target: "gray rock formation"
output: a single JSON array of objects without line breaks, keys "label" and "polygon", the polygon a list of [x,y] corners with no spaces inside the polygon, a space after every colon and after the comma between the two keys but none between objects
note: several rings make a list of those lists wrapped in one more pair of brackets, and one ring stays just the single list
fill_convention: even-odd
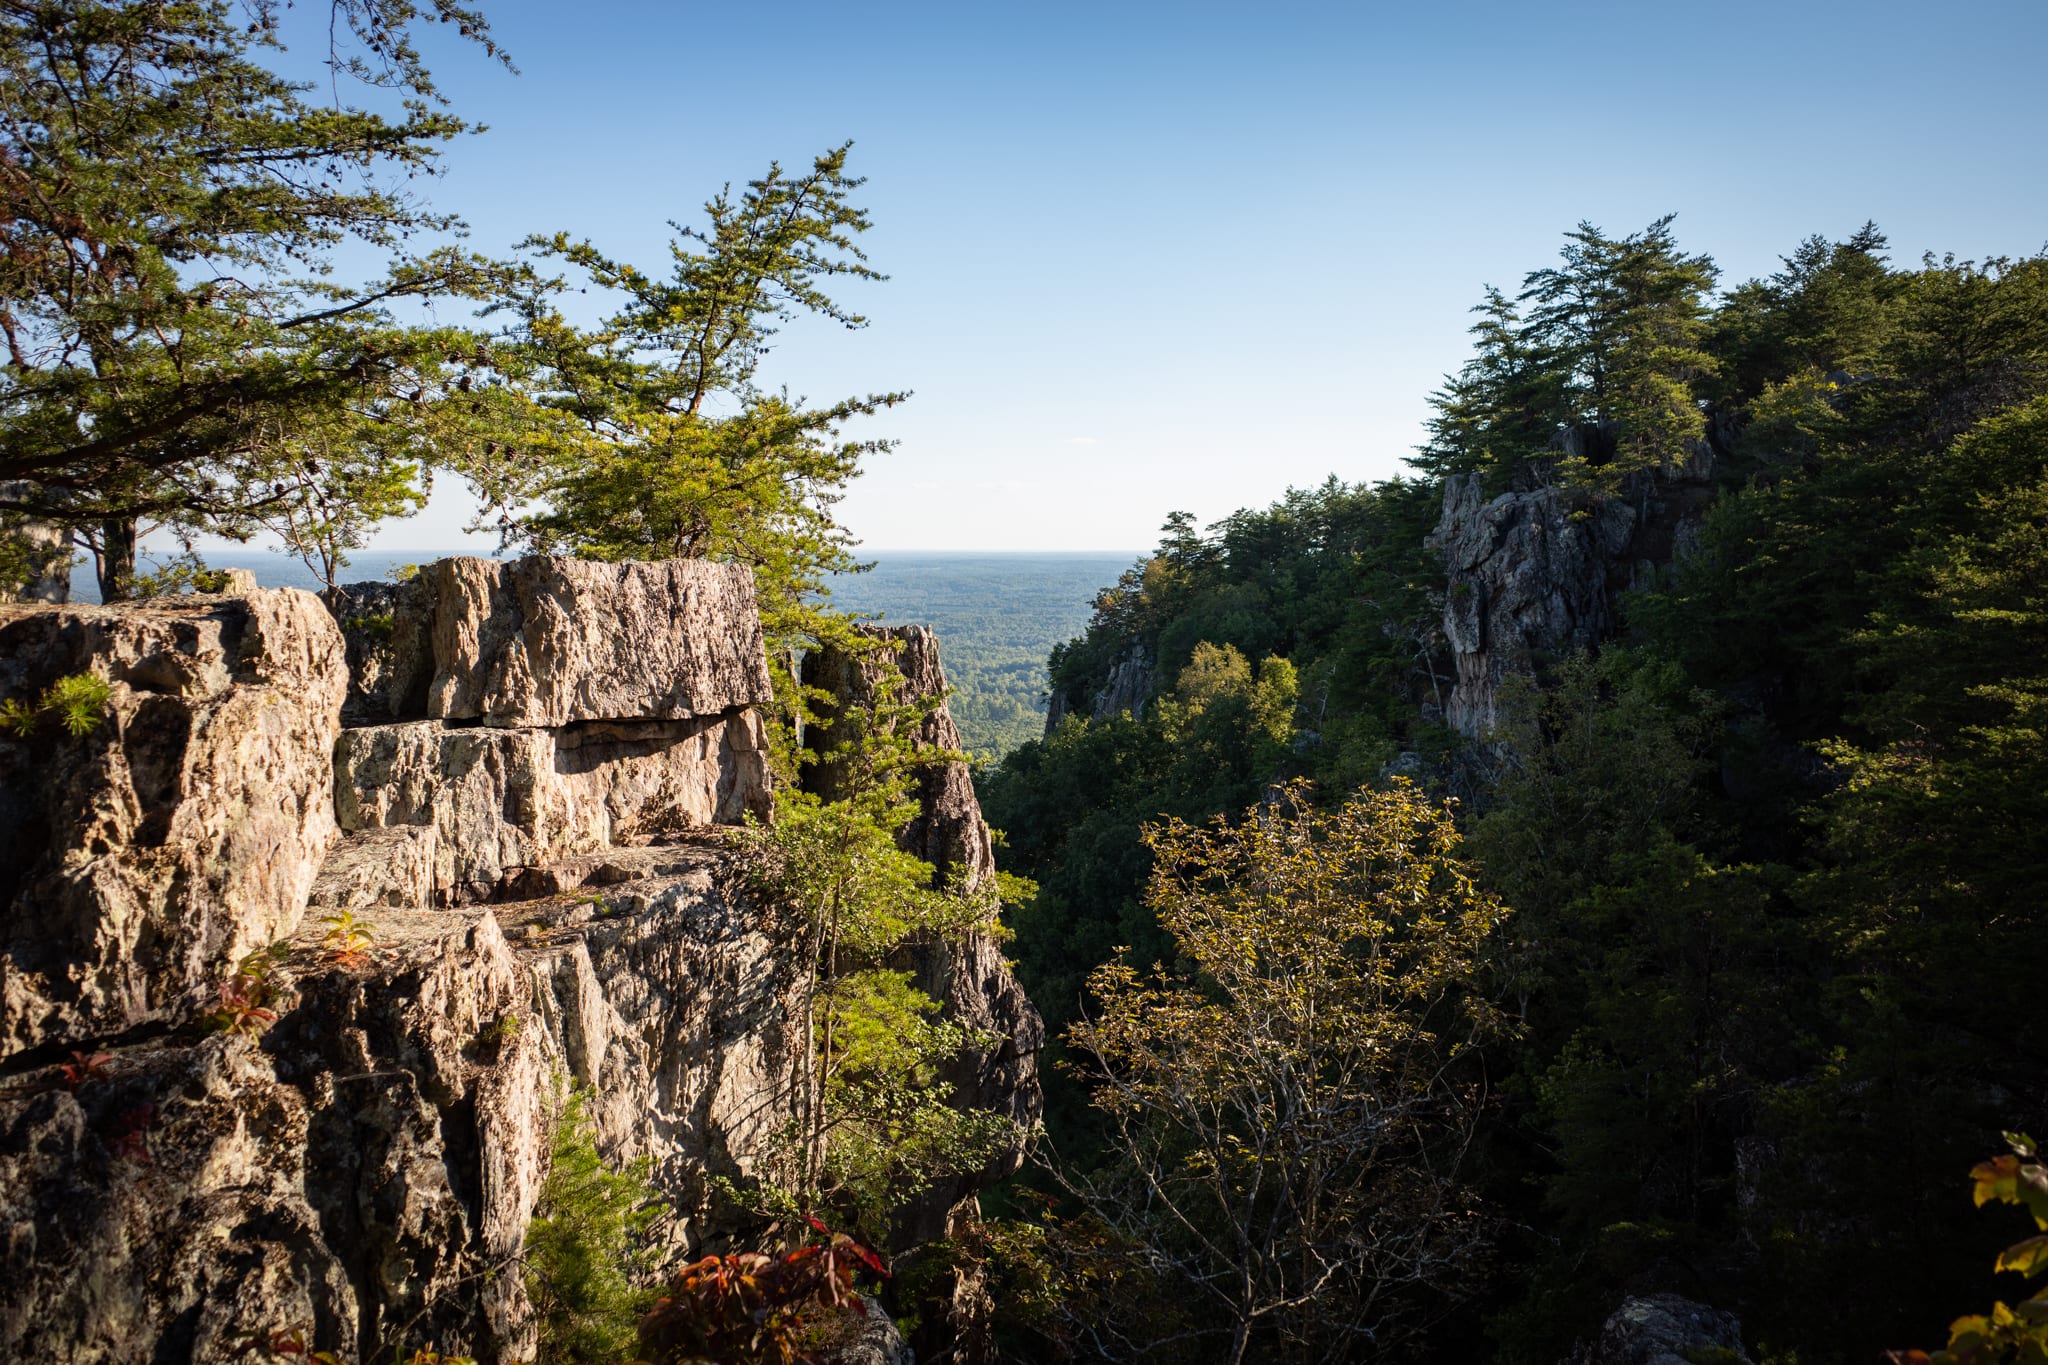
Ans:
[{"label": "gray rock formation", "polygon": [[[1113,666],[1105,685],[1088,698],[1087,713],[1093,720],[1111,719],[1126,712],[1140,717],[1157,689],[1157,679],[1150,652],[1143,642],[1133,640],[1124,654]],[[1049,699],[1045,734],[1050,735],[1069,713],[1068,699],[1062,694],[1054,693]]]},{"label": "gray rock formation", "polygon": [[261,1038],[225,1033],[120,1046],[74,1089],[46,1069],[9,1076],[0,1096],[0,1358],[76,1361],[226,1360],[248,1335],[295,1332],[350,1361],[390,1357],[392,1348],[426,1343],[487,1358],[531,1359],[534,1343],[517,1255],[546,1169],[558,1075],[594,1086],[600,1141],[617,1157],[650,1156],[683,1214],[670,1231],[680,1245],[702,1240],[703,1179],[714,1173],[742,1177],[786,1107],[797,1043],[788,1030],[794,962],[754,910],[719,884],[726,858],[717,845],[671,851],[643,877],[612,887],[603,919],[588,904],[524,906],[502,927],[491,911],[379,911],[367,962],[336,964],[314,925],[292,939],[280,1018]]},{"label": "gray rock formation", "polygon": [[373,725],[398,718],[425,718],[427,691],[433,677],[432,640],[432,600],[426,575],[418,574],[398,584],[374,581],[340,585],[328,597],[328,604],[346,641],[349,684],[343,718],[348,725]]},{"label": "gray rock formation", "polygon": [[0,1053],[82,1046],[90,1039],[187,1018],[212,995],[219,965],[294,931],[334,832],[332,758],[343,679],[341,636],[316,597],[296,591],[256,591],[245,596],[170,598],[124,607],[0,608],[0,698],[33,706],[59,678],[92,673],[108,682],[105,716],[84,734],[70,734],[53,713],[41,713],[28,736],[0,735]]},{"label": "gray rock formation", "polygon": [[1621,592],[1653,583],[1656,570],[1682,554],[1712,493],[1705,474],[1712,462],[1703,454],[1667,475],[1637,475],[1617,494],[1545,487],[1485,499],[1480,475],[1446,478],[1442,516],[1428,543],[1443,554],[1447,577],[1443,627],[1455,661],[1456,683],[1445,705],[1445,721],[1467,738],[1483,738],[1501,721],[1499,687],[1505,677],[1531,675],[1546,662],[1599,645],[1615,633]]},{"label": "gray rock formation", "polygon": [[769,701],[770,683],[750,571],[743,566],[684,560],[618,564],[540,557],[508,562],[474,559],[445,559],[423,571],[433,600],[432,637],[433,676],[428,688],[427,715],[446,720],[480,719],[489,726],[557,727],[578,721],[635,719],[676,720],[715,715]]},{"label": "gray rock formation", "polygon": [[[979,1216],[978,1190],[1019,1170],[1044,1108],[1036,1070],[1045,1039],[1043,1024],[990,933],[970,932],[956,938],[913,945],[906,962],[921,989],[942,1005],[941,1015],[996,1040],[992,1046],[968,1050],[943,1075],[957,1106],[1003,1113],[1017,1126],[1018,1143],[992,1157],[986,1168],[938,1186],[903,1215],[904,1236],[914,1244],[953,1234],[964,1221]],[[806,684],[831,693],[840,708],[865,709],[881,697],[927,704],[912,741],[918,750],[960,751],[958,732],[941,703],[948,689],[934,633],[925,626],[863,629],[891,652],[884,655],[853,655],[831,648],[805,656],[801,673]],[[967,764],[954,760],[925,767],[919,779],[919,812],[899,835],[898,844],[934,866],[934,886],[988,896],[995,869],[992,835],[980,810]],[[927,1328],[914,1343],[927,1353],[943,1342],[947,1358],[968,1365],[996,1359],[988,1325],[993,1305],[978,1274],[954,1272],[933,1287]],[[840,780],[830,763],[818,763],[805,774],[807,786],[829,796]],[[821,753],[839,740],[829,723],[807,733],[806,743]]]},{"label": "gray rock formation", "polygon": [[[757,708],[769,698],[768,673],[750,577],[744,567],[689,561],[615,565],[536,557],[512,562],[454,558],[430,565],[404,584],[356,583],[336,590],[332,606],[348,644],[348,728],[336,752],[338,820],[348,839],[335,874],[317,892],[321,904],[449,904],[492,899],[538,871],[568,858],[766,814],[769,784],[765,736]],[[365,842],[396,854],[381,885]],[[416,830],[402,846],[388,832]]]},{"label": "gray rock formation", "polygon": [[758,713],[743,709],[728,717],[591,723],[558,729],[451,728],[431,720],[345,730],[336,749],[337,819],[350,836],[417,828],[432,879],[423,899],[412,891],[411,861],[393,864],[394,883],[367,903],[445,904],[491,899],[527,871],[610,846],[632,844],[766,813],[768,794],[766,739]]},{"label": "gray rock formation", "polygon": [[1596,1341],[1578,1351],[1568,1365],[1752,1365],[1744,1347],[1740,1321],[1734,1314],[1716,1310],[1674,1294],[1657,1294],[1629,1299],[1605,1321]]},{"label": "gray rock formation", "polygon": [[[110,682],[107,717],[82,737],[43,717],[26,738],[0,732],[0,982],[0,1359],[216,1361],[277,1333],[361,1362],[425,1344],[494,1361],[530,1358],[535,1342],[518,1257],[547,1163],[559,1083],[588,1084],[601,1149],[615,1160],[646,1156],[677,1213],[664,1234],[690,1256],[717,1239],[706,1182],[756,1172],[801,1086],[800,925],[747,892],[721,825],[766,808],[765,667],[749,584],[729,568],[466,562],[429,569],[421,586],[356,585],[334,594],[334,617],[312,594],[284,591],[101,608],[0,609],[0,698],[37,699],[55,679],[90,669]],[[948,1010],[1006,1039],[953,1077],[961,1100],[1035,1120],[1037,1019],[985,936],[917,949]],[[989,876],[989,841],[963,772],[937,775],[923,840],[972,882]],[[283,963],[234,1029],[237,962],[266,944]],[[350,953],[321,910],[368,924],[368,947]],[[424,716],[431,696],[481,724]],[[942,712],[929,721],[935,744],[952,730]],[[944,1198],[972,1204],[973,1179]]]}]

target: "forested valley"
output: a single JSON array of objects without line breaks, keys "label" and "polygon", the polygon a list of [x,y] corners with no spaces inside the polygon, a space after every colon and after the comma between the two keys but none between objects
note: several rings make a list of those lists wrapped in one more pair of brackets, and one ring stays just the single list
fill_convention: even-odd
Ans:
[{"label": "forested valley", "polygon": [[[1254,1002],[1162,908],[1205,884],[1164,861],[1157,822],[1271,822],[1298,800],[1330,809],[1358,790],[1445,803],[1464,842],[1450,858],[1502,907],[1459,986],[1488,1010],[1426,1025],[1464,1089],[1407,1148],[1408,1173],[1458,1184],[1462,1265],[1426,1274],[1391,1235],[1362,1250],[1379,1324],[1365,1338],[1416,1358],[1559,1361],[1626,1297],[1667,1291],[1738,1313],[1760,1361],[1864,1361],[1942,1340],[1952,1317],[2026,1292],[1988,1272],[2027,1220],[1974,1208],[1969,1172],[2043,1124],[2048,1072],[2029,1033],[2048,966],[2039,919],[2048,701],[2048,259],[1890,261],[1878,229],[1796,244],[1776,274],[1719,291],[1712,261],[1684,252],[1668,219],[1625,237],[1582,226],[1517,291],[1484,293],[1471,362],[1444,383],[1411,479],[1304,489],[1205,529],[1173,515],[1157,548],[1096,598],[1094,620],[1049,663],[1056,725],[982,776],[984,805],[1038,896],[1016,913],[1014,951],[1034,1000],[1066,1040],[1070,1085],[1050,1091],[1048,1130],[1059,1158],[1138,1202],[1150,1169],[1153,1215],[1126,1226],[1166,1266],[1206,1269],[1206,1296],[1167,1283],[1131,1326],[1140,1335],[1244,1312],[1255,1275],[1273,1308],[1254,1332],[1258,1359],[1339,1348],[1362,1314],[1314,1308],[1314,1279],[1343,1255],[1287,1239],[1339,1138],[1331,1124],[1276,1146],[1270,1074],[1149,1041],[1199,1097],[1136,1096],[1143,1066],[1101,1053],[1136,973],[1163,990],[1184,984],[1245,1029]],[[1538,576],[1529,597],[1611,599],[1611,619],[1547,617],[1458,551],[1458,535],[1519,516],[1548,519],[1549,543],[1502,573]],[[1462,675],[1447,625],[1488,594],[1501,612],[1461,648],[1482,664]],[[1304,1023],[1280,1033],[1326,1066],[1346,1047]],[[1189,1195],[1220,1167],[1244,1204]],[[2030,1359],[2006,1338],[1957,1359]],[[1617,506],[1638,513],[1635,536],[1602,532]],[[1072,1176],[1043,1185],[1078,1219]],[[1359,1176],[1395,1202],[1401,1177]]]},{"label": "forested valley", "polygon": [[[798,398],[777,373],[779,331],[860,332],[879,268],[851,142],[711,191],[647,262],[537,220],[495,255],[431,200],[440,159],[476,130],[436,84],[427,58],[511,67],[482,9],[450,0],[21,0],[0,11],[0,626],[40,645],[0,656],[0,1213],[0,1346],[31,1358],[319,1361],[769,1362],[1038,1361],[1844,1362],[2048,1360],[2048,1164],[2048,1059],[2032,1032],[2048,970],[2039,899],[2048,871],[2048,257],[1896,260],[1877,226],[1792,244],[1774,274],[1732,283],[1665,218],[1621,235],[1583,223],[1513,288],[1479,288],[1471,360],[1444,380],[1406,477],[1304,487],[1205,527],[1160,490],[1161,541],[1087,604],[1039,674],[977,586],[964,619],[956,727],[932,634],[863,621],[858,537],[839,509],[907,390]],[[396,584],[348,584],[347,563],[441,479],[462,485],[512,561],[450,560]],[[236,587],[202,545],[266,538],[305,560],[320,595]],[[407,760],[425,798],[405,828],[364,823]],[[601,835],[539,836],[602,769]],[[519,594],[557,607],[545,707]],[[105,606],[64,603],[65,574],[89,554]],[[335,903],[329,848],[363,856]],[[190,552],[143,574],[140,544]]]}]

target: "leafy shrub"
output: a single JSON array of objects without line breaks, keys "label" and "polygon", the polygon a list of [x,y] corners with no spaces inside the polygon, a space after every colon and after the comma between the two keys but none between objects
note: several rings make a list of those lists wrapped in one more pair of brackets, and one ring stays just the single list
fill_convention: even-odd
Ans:
[{"label": "leafy shrub", "polygon": [[734,1365],[818,1365],[857,1328],[864,1315],[864,1301],[852,1289],[859,1267],[887,1275],[876,1253],[843,1234],[832,1234],[813,1217],[810,1225],[830,1239],[773,1256],[753,1252],[706,1257],[683,1268],[641,1323],[639,1338],[642,1355],[654,1365],[693,1365],[701,1361],[730,1362]]},{"label": "leafy shrub", "polygon": [[272,969],[288,955],[288,946],[279,942],[246,955],[238,965],[237,971],[220,984],[218,1005],[203,1018],[215,1030],[232,1034],[253,1034],[261,1032],[277,1019],[277,1013],[269,1007],[275,999],[276,986],[271,977]]},{"label": "leafy shrub", "polygon": [[[1951,1325],[1948,1347],[1931,1353],[1915,1350],[1888,1352],[1891,1365],[2002,1365],[2005,1361],[2028,1365],[2048,1359],[2048,1283],[2037,1283],[2025,1300],[2013,1306],[1997,1301],[1989,1313],[1959,1317]],[[2024,1134],[2006,1134],[2013,1151],[1980,1164],[1971,1171],[1974,1202],[1979,1208],[1992,1201],[2025,1206],[2040,1233],[2004,1249],[1994,1262],[1994,1270],[2036,1278],[2048,1273],[2048,1168],[2039,1163],[2036,1143]]]},{"label": "leafy shrub", "polygon": [[330,960],[335,964],[350,967],[361,965],[375,941],[375,932],[372,926],[349,910],[343,909],[322,917],[321,923],[327,927],[322,942]]}]

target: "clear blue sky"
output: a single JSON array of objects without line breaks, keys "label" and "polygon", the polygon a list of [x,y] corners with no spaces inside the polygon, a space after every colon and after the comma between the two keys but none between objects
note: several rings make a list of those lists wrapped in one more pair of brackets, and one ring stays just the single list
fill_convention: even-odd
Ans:
[{"label": "clear blue sky", "polygon": [[[875,224],[865,248],[891,279],[849,299],[874,319],[863,333],[793,326],[762,376],[820,401],[855,391],[908,387],[916,398],[876,426],[902,446],[871,466],[841,508],[869,548],[1140,549],[1176,507],[1207,521],[1334,473],[1347,481],[1389,477],[1418,437],[1428,391],[1466,355],[1467,310],[1488,281],[1513,286],[1582,218],[1621,233],[1674,211],[1682,244],[1716,257],[1729,284],[1766,271],[1805,234],[1845,235],[1872,218],[1891,236],[1894,257],[2035,253],[2048,238],[2048,3],[1417,4],[707,4],[485,0],[523,73],[516,78],[457,48],[438,53],[437,71],[459,110],[492,126],[453,149],[435,200],[466,215],[477,247],[499,251],[530,230],[567,230],[650,266],[661,262],[669,218],[690,218],[714,189],[850,138]],[[384,547],[452,546],[465,512],[451,482],[425,517],[387,530]]]}]

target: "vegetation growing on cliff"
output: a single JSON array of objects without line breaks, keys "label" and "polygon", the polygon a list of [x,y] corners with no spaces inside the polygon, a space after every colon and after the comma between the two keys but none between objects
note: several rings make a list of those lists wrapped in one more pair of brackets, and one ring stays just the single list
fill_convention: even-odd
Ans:
[{"label": "vegetation growing on cliff", "polygon": [[732,560],[752,565],[765,624],[779,646],[834,627],[816,602],[826,576],[855,568],[851,536],[834,520],[832,508],[864,459],[890,448],[887,439],[845,437],[844,426],[903,401],[905,393],[870,394],[814,408],[758,385],[759,368],[780,323],[807,312],[857,330],[866,320],[826,291],[842,280],[882,280],[856,245],[871,220],[852,200],[863,181],[847,172],[851,143],[830,149],[796,174],[773,165],[737,196],[723,189],[705,204],[703,227],[679,226],[665,278],[560,234],[528,240],[542,261],[559,261],[616,301],[616,309],[594,327],[574,326],[559,308],[566,281],[549,280],[508,300],[509,345],[520,361],[522,390],[567,423],[560,443],[510,459],[487,458],[468,467],[491,509],[508,515],[508,538],[537,548],[605,559],[680,557]]},{"label": "vegetation growing on cliff", "polygon": [[[1981,1295],[1967,1204],[1952,1197],[1951,1174],[2048,1104],[2048,1078],[2024,1029],[2047,966],[2037,910],[2044,797],[2043,479],[2048,477],[2048,259],[1890,263],[1876,229],[1800,244],[1776,274],[1714,296],[1712,264],[1682,251],[1668,219],[1626,238],[1582,227],[1519,296],[1485,295],[1473,362],[1440,391],[1421,483],[1301,493],[1208,530],[1174,517],[1157,550],[1098,598],[1089,631],[1053,654],[1053,693],[1068,718],[984,777],[985,805],[1042,894],[1018,916],[1020,970],[1054,1020],[1105,1007],[1083,984],[1098,963],[1186,962],[1138,897],[1152,866],[1138,835],[1149,821],[1241,810],[1268,784],[1306,773],[1337,794],[1406,772],[1469,798],[1466,824],[1482,881],[1516,912],[1483,970],[1525,1025],[1494,1074],[1506,1104],[1479,1142],[1481,1185],[1508,1219],[1486,1332],[1439,1336],[1443,1357],[1554,1362],[1626,1294],[1664,1288],[1738,1310],[1766,1354],[1845,1363],[1938,1333],[1954,1306]],[[1476,476],[1491,493],[1552,488],[1583,509],[1683,478],[1707,507],[1695,540],[1621,601],[1622,633],[1592,657],[1537,659],[1537,677],[1502,694],[1502,728],[1474,746],[1440,728],[1454,661],[1435,623],[1455,588],[1424,544],[1446,479]],[[1064,1155],[1086,1167],[1113,1150],[1070,1096],[1048,1106]],[[1257,720],[1256,659],[1291,663],[1300,699],[1282,725]],[[1232,724],[1204,730],[1217,693],[1236,698]],[[1137,703],[1124,716],[1091,714],[1109,696]]]}]

